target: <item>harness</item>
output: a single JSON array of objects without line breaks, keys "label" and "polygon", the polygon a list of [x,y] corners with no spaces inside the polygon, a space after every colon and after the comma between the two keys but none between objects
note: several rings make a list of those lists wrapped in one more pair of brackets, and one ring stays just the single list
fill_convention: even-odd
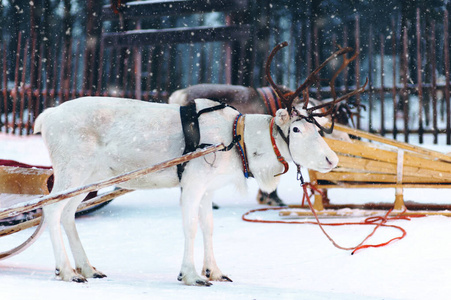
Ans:
[{"label": "harness", "polygon": [[[180,113],[183,133],[185,140],[185,148],[183,154],[186,154],[194,151],[199,148],[203,148],[212,144],[200,144],[200,132],[198,119],[202,114],[222,109],[230,106],[224,103],[208,108],[196,112],[196,103],[190,103],[189,105],[180,107]],[[234,121],[233,130],[233,138],[231,143],[224,149],[219,151],[230,151],[236,145],[240,155],[243,167],[244,178],[253,177],[253,176],[249,169],[245,142],[244,141],[244,136],[245,116],[241,114],[238,114]],[[285,142],[289,145],[289,140],[282,131],[279,126],[275,125],[275,119],[273,117],[270,125],[270,135],[273,148],[279,162],[281,162],[284,166],[284,171],[281,173],[274,176],[278,176],[287,172],[289,167],[288,164],[281,154],[276,144],[273,134],[273,128],[276,127],[281,135]],[[180,181],[182,177],[183,172],[188,162],[184,162],[184,163],[177,165],[177,174]]]},{"label": "harness", "polygon": [[[200,144],[200,134],[199,123],[198,119],[202,114],[218,110],[223,109],[230,106],[224,103],[219,104],[219,105],[203,109],[197,112],[196,105],[194,102],[184,106],[180,106],[180,113],[182,128],[184,136],[185,142],[185,146],[183,154],[184,155],[197,149],[206,147],[212,144]],[[188,161],[178,165],[177,166],[177,173],[179,180],[181,180],[183,172]],[[227,151],[231,150],[238,140],[234,137],[230,145],[229,145],[224,149],[219,151]]]},{"label": "harness", "polygon": [[273,116],[275,116],[276,113],[278,109],[283,108],[284,108],[281,101],[279,96],[277,94],[273,89],[272,87],[264,87],[262,88],[257,88],[256,90],[261,99],[265,105],[267,113]]},{"label": "harness", "polygon": [[252,177],[254,176],[249,172],[248,160],[247,157],[246,147],[244,141],[244,124],[245,116],[240,113],[236,118],[234,122],[233,131],[234,138],[239,137],[238,141],[236,145],[240,154],[241,159],[243,167],[243,170],[245,178]]}]

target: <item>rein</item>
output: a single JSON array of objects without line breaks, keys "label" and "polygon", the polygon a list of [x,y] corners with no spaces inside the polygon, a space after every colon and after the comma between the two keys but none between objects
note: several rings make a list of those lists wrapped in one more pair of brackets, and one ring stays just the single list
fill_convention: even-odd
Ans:
[{"label": "rein", "polygon": [[[251,219],[247,217],[253,213],[258,212],[287,209],[286,207],[274,207],[257,209],[251,210],[242,215],[242,220],[248,222],[279,224],[311,224],[318,225],[323,233],[336,248],[343,250],[352,250],[351,255],[362,249],[382,247],[388,245],[394,241],[403,239],[408,234],[401,226],[385,224],[389,221],[396,220],[411,220],[411,218],[426,217],[422,214],[405,216],[406,209],[396,215],[391,217],[389,216],[393,209],[393,208],[386,212],[385,216],[374,216],[366,218],[363,222],[358,222],[325,223],[320,222],[319,218],[312,204],[310,199],[314,192],[322,194],[322,192],[313,184],[308,182],[301,184],[303,191],[302,206],[306,200],[314,216],[316,221],[276,221],[256,219]],[[360,225],[369,226],[367,225],[375,226],[371,233],[366,237],[357,245],[353,247],[344,247],[335,242],[332,237],[328,234],[324,228],[324,226],[344,226],[346,225]],[[402,235],[393,238],[385,242],[377,244],[365,244],[368,239],[373,235],[379,227],[388,227],[400,230]],[[310,196],[308,191],[309,187],[312,192]],[[300,176],[302,179],[302,175],[297,175]]]}]

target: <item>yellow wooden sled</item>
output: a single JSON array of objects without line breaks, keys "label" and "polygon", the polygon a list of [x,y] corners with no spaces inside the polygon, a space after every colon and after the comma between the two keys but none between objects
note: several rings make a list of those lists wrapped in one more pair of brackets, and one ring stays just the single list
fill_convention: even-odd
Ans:
[{"label": "yellow wooden sled", "polygon": [[[314,171],[309,171],[310,181],[325,192],[325,197],[315,193],[314,209],[321,215],[335,216],[340,215],[346,216],[350,214],[349,210],[338,210],[343,208],[366,209],[382,209],[386,210],[392,208],[398,212],[406,208],[408,213],[412,211],[430,214],[437,214],[451,216],[451,202],[447,205],[433,204],[405,203],[403,197],[403,188],[451,188],[451,156],[438,152],[412,145],[336,124],[335,129],[370,141],[354,140],[350,143],[326,138],[326,142],[338,155],[340,160],[337,168],[328,173],[321,173]],[[334,188],[395,188],[395,200],[393,204],[376,204],[372,203],[359,205],[332,205],[327,197],[327,190]],[[301,211],[295,212],[288,210],[280,212],[280,216],[307,215],[312,214],[307,211]],[[374,214],[369,211],[366,215]]]}]

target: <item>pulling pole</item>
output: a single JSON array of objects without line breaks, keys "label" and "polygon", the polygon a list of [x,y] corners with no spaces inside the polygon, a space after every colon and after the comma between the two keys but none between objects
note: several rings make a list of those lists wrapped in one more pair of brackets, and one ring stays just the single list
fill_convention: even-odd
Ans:
[{"label": "pulling pole", "polygon": [[115,177],[90,184],[81,187],[69,189],[57,194],[52,194],[39,198],[30,201],[25,204],[18,204],[12,207],[0,210],[0,219],[11,217],[35,209],[39,208],[45,205],[49,205],[65,199],[70,198],[85,193],[93,192],[111,186],[149,174],[166,168],[175,166],[182,163],[226,148],[222,143],[207,147],[161,163],[122,174]]}]

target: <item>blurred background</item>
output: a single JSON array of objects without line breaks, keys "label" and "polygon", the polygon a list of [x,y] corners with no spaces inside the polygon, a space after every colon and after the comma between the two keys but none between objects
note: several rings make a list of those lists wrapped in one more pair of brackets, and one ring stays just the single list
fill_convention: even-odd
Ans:
[{"label": "blurred background", "polygon": [[[318,1],[296,0],[208,0],[159,0],[137,1],[115,0],[1,0],[0,5],[0,127],[2,132],[22,135],[31,134],[34,120],[43,109],[85,95],[104,95],[133,98],[147,101],[166,102],[172,91],[200,83],[218,83],[260,87],[268,85],[264,78],[264,65],[271,49],[280,42],[288,41],[289,45],[278,53],[272,64],[272,74],[277,84],[296,89],[315,68],[339,47],[350,46],[360,53],[358,57],[336,80],[336,88],[342,94],[361,86],[368,77],[369,82],[366,92],[356,97],[355,102],[365,105],[356,119],[356,127],[398,139],[422,143],[451,144],[450,111],[449,2],[436,0],[330,0]],[[309,89],[311,97],[322,99],[330,97],[329,80],[342,61],[336,60],[321,72],[321,79]]]}]

